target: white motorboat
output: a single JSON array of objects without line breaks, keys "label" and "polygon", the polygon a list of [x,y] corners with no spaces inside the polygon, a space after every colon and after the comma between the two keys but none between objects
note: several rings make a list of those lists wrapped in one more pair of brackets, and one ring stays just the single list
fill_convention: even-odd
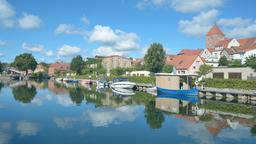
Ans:
[{"label": "white motorboat", "polygon": [[127,78],[114,78],[111,85],[111,88],[115,88],[116,90],[116,88],[125,89],[133,89],[136,85],[137,84],[133,82],[129,82]]},{"label": "white motorboat", "polygon": [[135,95],[134,91],[131,89],[127,89],[117,88],[113,88],[111,89],[112,91],[115,95],[128,96]]}]

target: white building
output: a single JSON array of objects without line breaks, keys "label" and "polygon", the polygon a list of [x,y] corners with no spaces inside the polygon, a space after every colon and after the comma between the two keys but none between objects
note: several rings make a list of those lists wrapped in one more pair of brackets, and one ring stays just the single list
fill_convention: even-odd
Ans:
[{"label": "white building", "polygon": [[241,60],[242,64],[246,62],[245,61],[247,57],[252,55],[256,55],[256,37],[239,39],[231,38],[233,39],[227,38],[226,38],[223,32],[219,29],[217,25],[210,29],[206,36],[206,49],[202,52],[201,57],[205,58],[206,63],[215,67],[218,66],[218,62],[220,58],[220,57],[225,56],[230,61],[234,60],[236,59]]},{"label": "white building", "polygon": [[132,71],[131,73],[130,71],[130,76],[142,76],[149,77],[151,73],[150,71]]}]

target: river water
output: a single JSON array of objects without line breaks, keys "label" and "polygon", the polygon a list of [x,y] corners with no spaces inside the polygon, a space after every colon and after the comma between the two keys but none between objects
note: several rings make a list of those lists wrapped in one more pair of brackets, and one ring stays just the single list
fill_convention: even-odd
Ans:
[{"label": "river water", "polygon": [[183,101],[178,99],[168,98],[156,98],[149,94],[138,92],[130,96],[124,96],[113,92],[109,89],[98,89],[94,86],[83,86],[77,85],[56,83],[52,81],[42,82],[36,82],[29,81],[25,82],[4,82],[0,83],[0,144],[67,144],[71,143],[78,144],[82,143],[99,144],[105,143],[110,144],[165,144],[169,143],[190,144],[199,144],[230,143],[234,144],[239,143],[256,143],[256,112],[254,107],[250,106],[235,104],[230,104],[223,102],[203,100],[196,102]]}]

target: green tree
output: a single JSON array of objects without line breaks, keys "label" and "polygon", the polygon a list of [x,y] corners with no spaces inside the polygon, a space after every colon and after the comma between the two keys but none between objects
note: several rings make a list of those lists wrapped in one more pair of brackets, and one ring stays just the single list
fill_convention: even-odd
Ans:
[{"label": "green tree", "polygon": [[247,57],[245,61],[245,65],[252,68],[256,71],[256,55],[250,55],[252,56]]},{"label": "green tree", "polygon": [[74,70],[77,74],[81,75],[82,74],[82,70],[83,68],[84,62],[81,56],[79,55],[77,56],[72,59],[70,67],[73,72]]},{"label": "green tree", "polygon": [[70,89],[69,94],[72,101],[78,105],[80,105],[84,99],[85,98],[81,89],[82,88],[77,87],[75,88]]},{"label": "green tree", "polygon": [[155,101],[150,101],[146,103],[145,109],[144,114],[145,112],[145,117],[149,126],[154,129],[156,129],[161,128],[162,124],[164,121],[164,117],[163,113],[159,110],[155,108]]},{"label": "green tree", "polygon": [[144,57],[145,65],[146,69],[152,72],[155,72],[156,73],[161,71],[165,63],[165,57],[166,53],[162,45],[158,43],[153,43],[147,51],[146,55]]},{"label": "green tree", "polygon": [[37,92],[36,93],[36,88],[34,86],[28,87],[27,82],[26,84],[21,86],[16,87],[15,86],[12,90],[13,95],[15,99],[16,100],[23,103],[30,103],[33,99],[35,96]]},{"label": "green tree", "polygon": [[0,62],[0,73],[2,73],[4,69],[4,66],[2,62]]},{"label": "green tree", "polygon": [[115,76],[120,76],[124,74],[125,74],[126,70],[126,69],[118,67],[118,68],[112,69],[111,68],[110,73]]},{"label": "green tree", "polygon": [[237,60],[233,60],[230,65],[230,67],[242,67],[243,66],[241,62],[241,60],[235,59]]},{"label": "green tree", "polygon": [[199,71],[197,71],[197,74],[200,76],[204,76],[212,71],[213,67],[209,65],[205,64],[203,65],[201,65],[199,69]]},{"label": "green tree", "polygon": [[219,66],[228,66],[229,63],[226,57],[227,56],[222,56],[219,60]]},{"label": "green tree", "polygon": [[12,63],[12,67],[13,66],[19,69],[19,70],[26,71],[26,73],[28,69],[34,70],[36,68],[37,64],[36,60],[35,59],[32,54],[26,53],[16,56],[14,62]]},{"label": "green tree", "polygon": [[173,66],[168,64],[165,64],[163,67],[162,72],[169,73],[171,73],[173,70]]},{"label": "green tree", "polygon": [[256,125],[254,125],[251,129],[250,131],[253,136],[256,136]]}]

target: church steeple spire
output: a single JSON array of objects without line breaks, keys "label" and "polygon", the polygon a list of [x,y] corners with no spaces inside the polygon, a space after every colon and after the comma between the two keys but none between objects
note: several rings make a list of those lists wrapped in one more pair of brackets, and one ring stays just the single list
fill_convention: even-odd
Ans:
[{"label": "church steeple spire", "polygon": [[215,24],[206,35],[208,36],[213,35],[220,35],[224,36],[225,35],[220,29],[217,25],[218,24]]}]

